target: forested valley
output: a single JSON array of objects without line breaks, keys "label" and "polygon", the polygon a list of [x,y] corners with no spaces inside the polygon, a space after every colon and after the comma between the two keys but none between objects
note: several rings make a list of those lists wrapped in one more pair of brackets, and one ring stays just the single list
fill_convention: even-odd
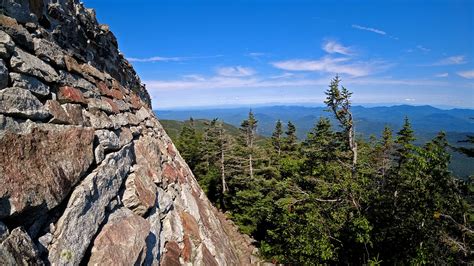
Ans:
[{"label": "forested valley", "polygon": [[[303,141],[298,141],[296,134],[297,128],[289,121],[286,126],[278,120],[271,138],[261,138],[256,133],[258,123],[251,110],[236,134],[229,134],[222,120],[215,119],[206,123],[203,131],[198,131],[192,119],[186,123],[174,140],[180,152],[192,170],[210,200],[239,226],[240,230],[254,238],[262,256],[272,262],[296,265],[329,264],[466,264],[474,260],[474,233],[472,225],[474,221],[474,194],[473,177],[463,180],[456,177],[447,169],[450,161],[449,149],[457,149],[448,143],[443,132],[423,145],[414,145],[415,137],[407,116],[401,129],[385,128],[380,138],[372,137],[367,141],[356,134],[357,125],[353,122],[351,110],[351,93],[341,85],[339,78],[335,77],[327,90],[325,103],[338,124],[332,124],[328,118],[321,118]],[[459,151],[474,157],[472,148],[463,148]],[[474,144],[473,136],[466,136],[467,142]]]}]

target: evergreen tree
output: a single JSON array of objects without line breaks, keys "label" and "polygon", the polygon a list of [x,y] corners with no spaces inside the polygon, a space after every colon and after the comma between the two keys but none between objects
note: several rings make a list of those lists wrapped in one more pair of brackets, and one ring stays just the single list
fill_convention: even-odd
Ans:
[{"label": "evergreen tree", "polygon": [[331,126],[329,119],[325,118],[321,118],[314,127],[308,134],[306,139],[303,143],[303,153],[305,156],[305,166],[307,169],[309,175],[317,174],[313,171],[319,166],[324,166],[330,161],[336,158],[336,150],[337,146],[336,141],[336,134],[332,131]]},{"label": "evergreen tree", "polygon": [[226,165],[232,145],[231,138],[227,135],[223,126],[222,122],[218,122],[216,126],[218,134],[217,139],[217,144],[219,153],[219,157],[218,161],[220,173],[221,181],[220,207],[225,210],[225,196],[228,190],[227,179]]},{"label": "evergreen tree", "polygon": [[249,112],[248,118],[241,123],[240,130],[241,134],[240,138],[243,150],[247,158],[248,172],[250,177],[253,178],[254,174],[254,159],[255,149],[254,147],[256,134],[257,122],[253,113],[251,109]]},{"label": "evergreen tree", "polygon": [[355,137],[355,129],[352,114],[350,110],[351,104],[350,100],[352,93],[350,92],[343,86],[340,89],[339,87],[340,80],[341,81],[337,75],[330,83],[329,88],[326,92],[327,96],[325,102],[329,109],[335,116],[343,130],[343,134],[345,135],[346,142],[351,152],[351,171],[353,176],[355,176],[357,172],[357,158],[358,154],[357,149],[357,145]]},{"label": "evergreen tree", "polygon": [[287,129],[285,133],[285,141],[284,150],[289,153],[296,151],[297,147],[297,143],[296,128],[294,124],[290,121],[288,121],[287,125]]},{"label": "evergreen tree", "polygon": [[301,145],[296,142],[296,130],[290,121],[284,138],[281,120],[277,121],[272,137],[265,142],[265,146],[255,141],[257,122],[251,110],[247,119],[242,122],[235,146],[217,118],[207,123],[203,136],[197,132],[191,119],[185,125],[179,135],[177,143],[181,153],[189,163],[210,200],[226,211],[244,233],[249,234],[256,240],[261,253],[264,257],[275,262],[294,265],[337,264],[416,264],[467,264],[473,261],[474,232],[472,228],[474,207],[474,190],[471,179],[465,181],[457,180],[448,169],[450,158],[445,134],[441,133],[423,146],[414,146],[415,136],[407,117],[394,140],[391,128],[385,127],[380,140],[372,136],[368,143],[362,139],[355,139],[355,127],[351,112],[350,91],[339,86],[340,80],[336,76],[326,93],[328,109],[334,114],[338,126],[333,129],[328,118],[320,118]]},{"label": "evergreen tree", "polygon": [[414,132],[411,127],[408,117],[405,117],[404,123],[402,128],[397,134],[397,138],[395,142],[397,145],[397,152],[396,154],[398,158],[398,162],[399,168],[403,162],[405,162],[410,154],[414,149],[413,141],[415,141]]},{"label": "evergreen tree", "polygon": [[201,139],[199,135],[197,134],[194,123],[194,119],[192,117],[187,121],[185,122],[183,127],[179,135],[178,140],[176,144],[179,151],[181,151],[181,155],[185,160],[193,172],[201,161],[200,143]]},{"label": "evergreen tree", "polygon": [[279,159],[279,157],[280,157],[283,144],[283,131],[282,124],[281,120],[277,120],[276,125],[275,123],[275,128],[272,134],[271,140],[273,148],[277,153]]},{"label": "evergreen tree", "polygon": [[375,154],[377,162],[377,172],[381,177],[383,183],[387,173],[391,166],[391,155],[392,157],[394,143],[392,131],[389,126],[385,126],[382,134],[382,138],[379,144],[376,148]]}]

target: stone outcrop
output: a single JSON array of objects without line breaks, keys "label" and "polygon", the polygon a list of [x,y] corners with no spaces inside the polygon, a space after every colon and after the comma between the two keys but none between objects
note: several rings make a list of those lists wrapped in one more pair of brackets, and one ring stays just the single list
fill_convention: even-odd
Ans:
[{"label": "stone outcrop", "polygon": [[94,11],[75,0],[0,0],[0,265],[139,265],[250,265],[253,249],[249,239],[241,236],[230,222],[210,204],[191,172],[152,111],[150,97],[133,68],[118,50],[117,40],[107,26],[97,23]]}]

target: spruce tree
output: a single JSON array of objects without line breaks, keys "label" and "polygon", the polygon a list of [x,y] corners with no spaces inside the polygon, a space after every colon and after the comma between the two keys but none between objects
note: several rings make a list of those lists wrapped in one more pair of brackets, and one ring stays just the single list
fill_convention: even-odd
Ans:
[{"label": "spruce tree", "polygon": [[287,129],[285,133],[285,151],[287,151],[289,153],[296,151],[297,147],[297,143],[296,128],[294,124],[290,121],[288,121],[287,125]]},{"label": "spruce tree", "polygon": [[318,165],[323,166],[331,160],[335,159],[336,156],[335,151],[336,147],[335,140],[335,133],[332,131],[331,126],[329,119],[325,118],[320,118],[314,127],[308,134],[306,139],[303,143],[303,153],[306,157],[305,161],[305,165],[310,175],[315,174],[313,172]]},{"label": "spruce tree", "polygon": [[395,142],[397,145],[397,150],[396,154],[398,158],[398,165],[399,167],[405,162],[412,151],[413,151],[414,147],[413,143],[416,139],[414,135],[414,131],[412,130],[410,122],[407,116],[406,118],[405,116],[404,123],[401,130],[397,133],[397,138]]},{"label": "spruce tree", "polygon": [[254,174],[254,162],[255,146],[254,148],[256,133],[257,125],[257,121],[251,109],[247,119],[242,122],[240,128],[241,135],[241,139],[244,145],[243,149],[245,154],[246,154],[248,166],[248,171],[251,178],[253,178]]},{"label": "spruce tree", "polygon": [[201,157],[200,148],[201,146],[200,141],[201,141],[200,137],[196,131],[194,123],[194,120],[191,116],[190,119],[184,123],[183,128],[182,128],[178,138],[177,145],[178,150],[180,150],[181,155],[185,160],[193,172],[201,161]]},{"label": "spruce tree", "polygon": [[339,122],[345,136],[345,140],[351,152],[351,170],[353,178],[357,173],[357,158],[358,154],[357,147],[357,143],[355,137],[355,130],[352,113],[350,109],[351,107],[351,97],[352,93],[347,90],[344,86],[339,87],[340,80],[338,75],[330,82],[329,89],[325,92],[327,96],[325,102],[328,107],[328,110],[331,111]]},{"label": "spruce tree", "polygon": [[278,158],[280,157],[283,144],[283,131],[282,124],[281,120],[277,120],[276,125],[275,123],[275,128],[272,134],[271,140],[273,148],[276,152],[278,156]]}]

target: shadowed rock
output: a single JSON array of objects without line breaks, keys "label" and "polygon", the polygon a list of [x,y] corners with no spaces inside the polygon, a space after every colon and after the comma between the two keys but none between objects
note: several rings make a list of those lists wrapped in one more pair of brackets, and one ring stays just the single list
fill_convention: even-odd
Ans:
[{"label": "shadowed rock", "polygon": [[10,73],[10,78],[12,82],[13,87],[16,87],[28,90],[37,95],[41,96],[45,96],[49,95],[50,91],[50,87],[46,85],[34,77],[23,74],[17,73]]},{"label": "shadowed rock", "polygon": [[40,260],[38,252],[36,247],[26,232],[21,228],[15,228],[0,244],[0,261],[2,265],[44,265],[44,263]]},{"label": "shadowed rock", "polygon": [[43,105],[30,91],[19,88],[13,88],[0,89],[0,113],[25,118],[37,119],[39,120],[44,119],[50,116],[50,115],[46,110]]}]

